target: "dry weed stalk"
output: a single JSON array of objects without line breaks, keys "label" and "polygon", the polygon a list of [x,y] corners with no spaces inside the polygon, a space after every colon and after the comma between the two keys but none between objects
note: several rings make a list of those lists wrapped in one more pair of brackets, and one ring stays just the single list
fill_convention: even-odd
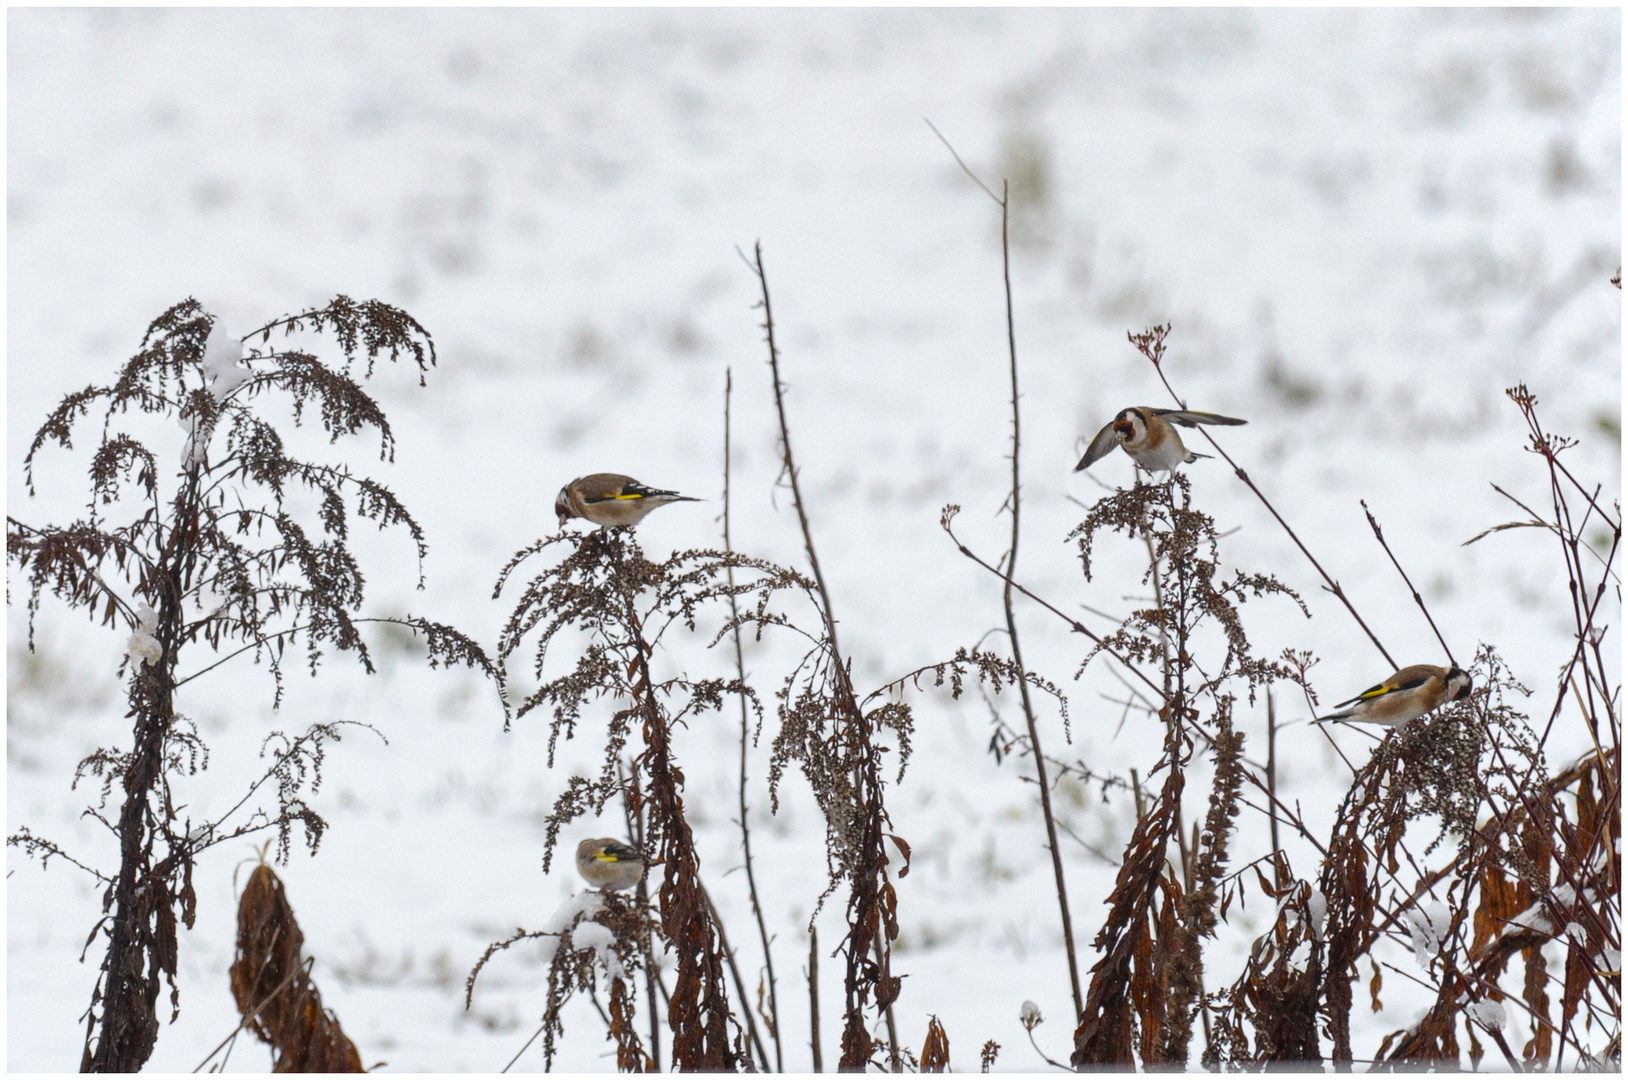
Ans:
[{"label": "dry weed stalk", "polygon": [[[176,703],[179,688],[246,652],[266,661],[273,679],[272,705],[281,703],[284,649],[304,641],[304,662],[314,673],[326,650],[352,651],[369,674],[374,669],[359,627],[368,622],[392,622],[425,637],[431,666],[456,662],[498,677],[479,645],[449,626],[417,618],[361,619],[364,577],[346,544],[352,518],[407,530],[421,564],[427,548],[420,527],[388,488],[341,465],[306,462],[288,456],[280,430],[254,407],[259,399],[286,395],[296,424],[313,411],[330,438],[377,431],[382,461],[393,457],[394,439],[384,414],[350,374],[359,358],[370,376],[379,357],[411,359],[422,377],[435,356],[429,334],[404,312],[376,301],[358,303],[341,296],[325,307],[275,320],[248,336],[260,340],[245,351],[223,334],[210,341],[215,319],[189,298],[152,322],[139,349],[108,386],[90,386],[63,399],[36,434],[24,464],[32,494],[35,458],[49,442],[69,450],[78,424],[98,410],[101,423],[89,471],[91,499],[86,517],[66,527],[29,525],[8,516],[7,558],[29,577],[29,642],[46,591],[108,625],[131,629],[128,696],[133,727],[132,749],[103,748],[81,761],[74,778],[100,777],[101,802],[87,810],[119,839],[119,869],[112,875],[90,870],[107,888],[98,932],[109,942],[88,1017],[82,1067],[94,1071],[134,1071],[149,1058],[159,1029],[156,1007],[161,978],[171,983],[172,1014],[178,1013],[176,915],[190,928],[195,915],[192,867],[202,850],[264,829],[277,831],[279,860],[286,860],[296,823],[314,852],[326,825],[301,794],[319,784],[324,742],[339,739],[336,725],[317,725],[298,738],[268,737],[274,763],[238,804],[216,821],[184,820],[175,783],[207,766],[208,750]],[[175,463],[122,428],[131,413],[176,419],[187,436]],[[270,345],[275,330],[332,334],[346,356],[341,368],[331,369],[312,353]],[[7,840],[43,858],[67,853],[23,828]],[[216,658],[183,675],[179,661],[206,646]],[[254,795],[275,778],[278,802],[274,811],[253,804]],[[296,492],[316,499],[315,521],[287,505]],[[116,782],[124,802],[115,819],[105,812]]]},{"label": "dry weed stalk", "polygon": [[[764,978],[760,985],[757,1009],[770,1033],[775,1049],[775,1071],[784,1071],[783,1049],[780,1036],[777,986],[769,935],[758,890],[751,847],[750,817],[747,799],[747,756],[749,735],[755,742],[746,699],[740,697],[739,822],[741,828],[743,860],[749,896],[764,958]],[[733,552],[730,532],[731,493],[730,489],[731,455],[730,409],[732,396],[732,371],[726,369],[724,429],[723,508],[722,518],[724,549]],[[737,678],[742,684],[746,683],[740,616],[735,596],[729,598],[732,642]],[[733,567],[726,570],[728,584],[734,585]],[[764,1008],[763,991],[766,984],[768,1006]],[[768,1071],[766,1058],[763,1063],[764,1071]]]},{"label": "dry weed stalk", "polygon": [[[1274,927],[1256,942],[1243,975],[1216,1002],[1218,1022],[1205,1056],[1211,1066],[1321,1061],[1316,1018],[1323,1018],[1335,1067],[1348,1070],[1354,1061],[1350,1032],[1351,986],[1366,960],[1369,996],[1377,1012],[1383,983],[1377,947],[1387,936],[1411,947],[1436,997],[1419,1023],[1385,1037],[1373,1055],[1379,1063],[1456,1067],[1463,1052],[1478,1066],[1492,1042],[1507,1069],[1560,1068],[1568,1061],[1592,1070],[1620,1065],[1620,853],[1620,729],[1615,715],[1620,690],[1604,663],[1602,609],[1620,539],[1620,521],[1557,460],[1571,442],[1543,432],[1530,391],[1520,386],[1508,391],[1530,428],[1530,447],[1548,466],[1553,514],[1547,518],[1515,500],[1529,518],[1488,529],[1469,542],[1512,528],[1543,527],[1560,539],[1577,629],[1575,648],[1560,672],[1555,703],[1539,733],[1518,703],[1528,695],[1491,646],[1481,645],[1471,666],[1474,694],[1388,735],[1356,774],[1326,848],[1309,835],[1299,817],[1274,802],[1274,808],[1325,856],[1317,888],[1295,879],[1282,852],[1275,853],[1276,884],[1259,875],[1262,890],[1280,903]],[[1568,702],[1595,748],[1576,763],[1550,776],[1544,750]],[[1424,855],[1451,839],[1453,859],[1428,872],[1402,846],[1409,824],[1434,818],[1438,829]],[[1531,1037],[1518,1049],[1505,1037],[1511,1004],[1523,1015]],[[1558,981],[1548,970],[1544,946],[1564,948],[1565,971]],[[1581,529],[1591,521],[1607,531],[1603,554],[1584,541]],[[1515,956],[1524,959],[1513,989],[1502,983]],[[1406,583],[1407,577],[1370,514],[1375,534]],[[1595,1033],[1590,1044],[1576,1028],[1579,1016]],[[1422,599],[1408,581],[1410,591],[1434,629]],[[1561,1015],[1551,1012],[1556,991]]]},{"label": "dry weed stalk", "polygon": [[[846,959],[841,1071],[857,1071],[877,1063],[879,1043],[866,1026],[865,1011],[871,1007],[887,1023],[887,1067],[899,1072],[911,1054],[900,1043],[893,1008],[903,982],[891,972],[891,944],[898,934],[897,893],[887,874],[890,844],[902,859],[899,878],[909,872],[910,846],[892,831],[885,805],[885,753],[897,753],[896,783],[902,780],[911,752],[912,710],[901,698],[904,691],[932,671],[936,686],[949,681],[953,697],[959,697],[969,676],[995,687],[1020,685],[1025,696],[1031,686],[1062,698],[1056,688],[1013,662],[983,651],[960,649],[952,659],[922,667],[861,697],[851,682],[849,663],[838,645],[836,621],[816,551],[790,439],[767,279],[759,245],[748,264],[761,286],[765,334],[780,437],[782,476],[790,487],[814,581],[809,598],[815,605],[824,631],[817,636],[798,630],[811,644],[778,691],[780,727],[773,742],[770,779],[772,805],[778,808],[778,786],[787,765],[796,761],[808,779],[825,820],[828,885],[815,910],[846,880],[851,887],[847,907],[848,932],[839,948]],[[759,614],[742,619],[765,625]],[[777,623],[798,629],[783,618]]]},{"label": "dry weed stalk", "polygon": [[[1051,860],[1074,1008],[1076,1016],[1083,1012],[1083,1000],[1066,881],[1051,802],[1051,785],[1047,775],[1048,759],[1043,749],[1027,681],[1022,676],[1025,669],[1013,602],[1014,578],[1021,534],[1021,419],[1018,363],[1015,336],[1015,314],[1011,290],[1010,227],[1010,185],[1004,179],[999,197],[967,166],[945,137],[927,120],[929,125],[970,179],[1000,206],[1002,266],[1007,336],[1007,352],[1011,394],[1011,486],[1005,508],[1011,512],[1011,542],[1002,563],[1004,574],[1002,604],[1013,663],[1019,676],[1020,703],[1026,724],[1026,737],[1013,738],[1004,749],[1020,747],[1032,756],[1036,771],[1036,782]],[[995,740],[1004,726],[997,714]],[[998,750],[995,755],[998,763],[1005,750]]]},{"label": "dry weed stalk", "polygon": [[[677,553],[660,564],[648,561],[628,530],[603,529],[548,537],[519,552],[501,572],[494,595],[499,596],[510,575],[527,559],[560,545],[565,556],[527,584],[503,632],[498,653],[505,665],[535,631],[533,675],[542,679],[546,656],[557,635],[570,628],[589,636],[571,672],[545,682],[519,705],[517,716],[545,706],[552,708],[548,762],[552,766],[559,737],[571,737],[586,705],[601,698],[618,702],[609,720],[603,765],[597,778],[574,776],[548,816],[544,868],[548,870],[561,827],[585,813],[599,813],[612,796],[624,790],[619,774],[623,751],[635,731],[641,745],[632,758],[634,776],[645,779],[644,789],[626,794],[639,800],[647,823],[646,850],[665,871],[657,899],[668,945],[676,954],[677,971],[668,1011],[674,1065],[681,1069],[732,1069],[742,1064],[727,1026],[736,1021],[729,1006],[720,936],[702,890],[692,832],[683,812],[682,775],[671,748],[672,730],[697,714],[721,710],[728,695],[742,696],[758,709],[755,692],[738,679],[654,678],[649,664],[655,649],[676,625],[693,632],[702,607],[755,592],[758,605],[740,617],[765,626],[785,621],[767,607],[775,591],[809,586],[794,572],[728,552],[696,550]],[[730,584],[730,570],[751,572],[751,581]],[[736,620],[727,620],[714,643]]]},{"label": "dry weed stalk", "polygon": [[[1233,683],[1241,682],[1251,702],[1258,690],[1275,681],[1303,682],[1303,674],[1290,660],[1270,661],[1253,656],[1238,610],[1248,599],[1285,594],[1306,611],[1296,595],[1270,575],[1235,573],[1231,579],[1218,579],[1218,539],[1213,519],[1192,507],[1188,481],[1179,473],[1164,483],[1121,489],[1094,504],[1074,533],[1086,578],[1091,580],[1093,555],[1100,533],[1117,532],[1151,542],[1152,554],[1142,582],[1155,591],[1153,606],[1134,610],[1113,634],[1097,639],[1079,669],[1104,651],[1129,666],[1158,663],[1162,668],[1159,715],[1166,725],[1165,751],[1152,773],[1166,772],[1161,792],[1139,820],[1124,855],[1106,922],[1094,945],[1105,954],[1095,966],[1070,1061],[1075,1066],[1186,1063],[1195,1007],[1203,996],[1200,939],[1214,935],[1229,834],[1241,800],[1243,736],[1232,729]],[[1214,750],[1216,773],[1204,831],[1195,837],[1185,889],[1170,864],[1168,846],[1181,835],[1181,799],[1195,740],[1201,734]],[[1209,710],[1208,721],[1201,719],[1200,704]]]},{"label": "dry weed stalk", "polygon": [[[780,693],[780,730],[774,741],[772,793],[787,761],[797,760],[807,774],[826,821],[829,886],[820,903],[845,879],[852,883],[847,909],[849,931],[839,948],[846,956],[844,1025],[839,1070],[860,1071],[871,1063],[876,1046],[863,1017],[869,1002],[887,1021],[889,1062],[895,1072],[901,1067],[901,1051],[892,1007],[902,983],[891,971],[891,944],[898,934],[896,892],[886,876],[889,823],[884,805],[881,731],[891,728],[897,740],[900,779],[909,759],[910,709],[901,703],[888,703],[868,714],[860,706],[837,638],[835,617],[815,548],[789,434],[769,290],[760,245],[756,245],[750,267],[761,285],[765,335],[779,428],[783,476],[790,485],[817,591],[824,632],[821,639],[788,678]],[[908,867],[908,846],[893,836],[903,853]]]}]

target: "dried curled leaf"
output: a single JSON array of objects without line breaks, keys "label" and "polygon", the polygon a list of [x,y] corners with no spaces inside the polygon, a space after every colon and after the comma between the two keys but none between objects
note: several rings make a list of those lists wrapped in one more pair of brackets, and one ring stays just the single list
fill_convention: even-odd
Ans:
[{"label": "dried curled leaf", "polygon": [[260,864],[251,875],[240,900],[236,959],[230,969],[231,988],[246,1027],[275,1049],[274,1072],[364,1072],[359,1052],[322,1001],[300,956],[303,938],[281,883],[269,866]]},{"label": "dried curled leaf", "polygon": [[944,1028],[936,1016],[930,1016],[927,1035],[919,1060],[919,1068],[921,1073],[949,1071],[950,1056],[949,1041]]}]

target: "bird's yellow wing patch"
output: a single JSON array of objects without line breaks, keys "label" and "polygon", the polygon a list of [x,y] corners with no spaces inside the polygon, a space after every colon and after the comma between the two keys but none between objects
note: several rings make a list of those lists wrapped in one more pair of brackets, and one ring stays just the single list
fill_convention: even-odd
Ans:
[{"label": "bird's yellow wing patch", "polygon": [[615,495],[614,498],[620,500],[639,499],[645,497],[643,492],[626,492]]},{"label": "bird's yellow wing patch", "polygon": [[613,853],[606,851],[602,851],[595,855],[596,860],[603,862],[615,862],[619,861],[618,856]]}]

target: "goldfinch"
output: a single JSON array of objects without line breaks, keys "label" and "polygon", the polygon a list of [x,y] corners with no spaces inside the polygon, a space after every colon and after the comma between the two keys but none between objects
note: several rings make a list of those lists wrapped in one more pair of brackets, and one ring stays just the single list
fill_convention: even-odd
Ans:
[{"label": "goldfinch", "polygon": [[1461,700],[1470,694],[1472,688],[1470,676],[1456,666],[1411,665],[1398,671],[1383,682],[1336,706],[1343,710],[1317,719],[1312,722],[1340,721],[1370,723],[1398,727],[1433,710],[1445,702]]},{"label": "goldfinch", "polygon": [[1179,424],[1191,428],[1199,424],[1242,425],[1248,421],[1199,411],[1131,407],[1123,410],[1097,433],[1074,471],[1081,471],[1107,455],[1118,444],[1143,470],[1173,472],[1178,464],[1190,463],[1199,458],[1212,456],[1187,450],[1172,424]]},{"label": "goldfinch", "polygon": [[576,479],[561,489],[556,500],[555,509],[562,527],[575,516],[604,527],[637,525],[652,509],[674,502],[699,500],[670,491],[652,489],[623,474],[598,473]]},{"label": "goldfinch", "polygon": [[645,869],[644,861],[639,851],[614,839],[608,838],[582,840],[577,850],[576,862],[580,873],[592,885],[613,891],[632,889],[643,876]]}]

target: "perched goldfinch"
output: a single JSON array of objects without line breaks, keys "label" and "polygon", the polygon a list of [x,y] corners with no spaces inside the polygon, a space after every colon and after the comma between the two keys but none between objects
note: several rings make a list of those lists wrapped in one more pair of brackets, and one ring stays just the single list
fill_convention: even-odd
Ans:
[{"label": "perched goldfinch", "polygon": [[1455,666],[1412,665],[1398,671],[1383,682],[1336,706],[1343,710],[1317,719],[1313,723],[1339,721],[1369,723],[1398,727],[1433,710],[1445,702],[1461,700],[1469,695],[1472,689],[1470,675]]},{"label": "perched goldfinch", "polygon": [[634,526],[655,508],[678,501],[700,501],[671,491],[651,489],[625,475],[600,473],[581,477],[562,488],[557,496],[555,508],[561,527],[572,517],[579,517],[601,526]]},{"label": "perched goldfinch", "polygon": [[607,838],[591,839],[582,840],[577,850],[576,862],[580,873],[592,885],[613,891],[632,889],[644,875],[645,866],[641,855],[637,850],[614,839]]},{"label": "perched goldfinch", "polygon": [[1074,471],[1081,471],[1107,455],[1117,445],[1121,446],[1137,465],[1151,473],[1157,471],[1173,472],[1178,464],[1190,463],[1198,458],[1212,456],[1193,452],[1187,449],[1171,424],[1179,424],[1191,428],[1199,424],[1242,425],[1248,421],[1206,412],[1138,407],[1132,407],[1123,410],[1097,433]]}]

